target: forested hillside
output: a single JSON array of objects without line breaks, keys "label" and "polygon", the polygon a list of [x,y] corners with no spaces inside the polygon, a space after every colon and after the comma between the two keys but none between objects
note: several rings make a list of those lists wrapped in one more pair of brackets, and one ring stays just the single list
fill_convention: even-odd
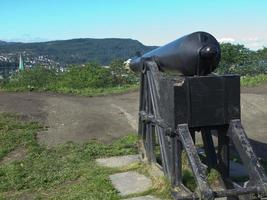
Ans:
[{"label": "forested hillside", "polygon": [[8,43],[0,42],[0,56],[5,57],[5,61],[18,62],[17,58],[19,54],[22,54],[26,63],[30,65],[40,62],[39,64],[42,65],[42,61],[45,63],[56,63],[61,66],[69,64],[82,64],[91,62],[95,62],[101,65],[108,65],[112,60],[120,58],[121,59],[127,59],[135,55],[136,52],[138,51],[142,53],[149,51],[155,48],[154,46],[146,46],[136,40],[128,39],[115,39],[111,38],[109,39],[78,39],[55,41],[35,43]]}]

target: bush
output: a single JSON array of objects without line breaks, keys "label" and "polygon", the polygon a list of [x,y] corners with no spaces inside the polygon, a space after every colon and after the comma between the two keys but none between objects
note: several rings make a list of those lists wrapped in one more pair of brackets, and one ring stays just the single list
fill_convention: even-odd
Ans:
[{"label": "bush", "polygon": [[218,69],[217,68],[217,72],[220,74],[238,74],[242,76],[253,76],[261,74],[267,74],[267,63],[251,63],[253,64],[248,64],[240,66],[236,66],[234,65],[228,68],[221,66],[220,65]]},{"label": "bush", "polygon": [[32,88],[30,89],[39,88],[44,88],[50,85],[52,85],[56,83],[58,78],[58,74],[56,70],[54,69],[47,69],[43,67],[37,67],[33,68],[27,69],[23,71],[19,71],[15,74],[9,78],[9,79],[4,85],[8,87],[25,88]]},{"label": "bush", "polygon": [[110,73],[108,69],[104,68],[101,67],[96,64],[88,64],[82,67],[78,66],[71,66],[67,71],[62,74],[62,78],[60,82],[60,86],[65,87],[76,89],[89,88],[93,88],[106,87],[110,85],[110,76],[109,78]]},{"label": "bush", "polygon": [[115,60],[111,63],[110,67],[110,71],[112,80],[112,85],[118,85],[131,84],[135,84],[139,82],[139,77],[130,70],[125,68],[122,60]]},{"label": "bush", "polygon": [[[27,69],[23,71],[19,71],[13,75],[8,79],[0,83],[1,89],[16,90],[37,90],[42,91],[46,90],[60,92],[70,92],[74,91],[79,93],[84,94],[84,91],[93,91],[101,89],[101,88],[109,90],[108,88],[116,88],[117,91],[119,87],[125,87],[136,84],[138,81],[138,77],[129,70],[125,69],[123,65],[123,61],[119,60],[116,60],[112,62],[110,67],[102,67],[94,63],[92,63],[80,66],[76,65],[71,66],[65,71],[61,71],[55,68],[38,67]],[[89,92],[91,96],[92,92]]]},{"label": "bush", "polygon": [[221,46],[221,61],[218,68],[217,68],[216,72],[220,74],[238,74],[242,76],[253,76],[261,74],[267,74],[267,48],[264,48],[260,50],[256,51],[254,51],[250,50],[243,45],[237,44],[223,43],[219,46]]},{"label": "bush", "polygon": [[100,67],[99,65],[93,63],[84,65],[83,67],[79,66],[71,66],[64,74],[63,72],[62,78],[60,83],[62,87],[77,89],[88,88],[98,88],[113,87],[127,85],[137,83],[137,79],[135,75],[129,70],[125,69],[121,60],[114,60],[108,68],[104,67]]}]

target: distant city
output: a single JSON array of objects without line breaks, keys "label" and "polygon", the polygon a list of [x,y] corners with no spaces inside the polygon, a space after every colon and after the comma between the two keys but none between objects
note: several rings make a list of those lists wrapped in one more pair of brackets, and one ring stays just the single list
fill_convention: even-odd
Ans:
[{"label": "distant city", "polygon": [[[42,56],[39,56],[35,57],[25,52],[22,52],[21,55],[23,59],[24,65],[26,68],[30,68],[37,65],[44,66],[59,66],[61,65],[57,62],[56,62],[50,58],[46,55]],[[1,54],[0,57],[0,62],[13,63],[18,67],[19,62],[19,58],[20,54],[15,54],[10,53],[6,54]]]},{"label": "distant city", "polygon": [[[65,66],[61,66],[60,63],[53,60],[47,55],[34,56],[25,52],[20,53],[22,54],[14,53],[10,53],[4,54],[6,53],[1,53],[0,58],[0,79],[4,77],[9,76],[18,70],[21,63],[22,61],[23,63],[24,68],[31,68],[37,66],[41,66],[47,68],[55,67],[62,71],[65,69]],[[20,62],[20,55],[22,60]]]}]

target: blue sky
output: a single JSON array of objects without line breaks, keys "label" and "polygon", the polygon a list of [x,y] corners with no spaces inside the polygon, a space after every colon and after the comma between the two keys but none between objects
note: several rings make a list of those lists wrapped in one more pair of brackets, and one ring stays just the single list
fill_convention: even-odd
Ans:
[{"label": "blue sky", "polygon": [[227,41],[244,44],[249,48],[256,49],[267,45],[267,0],[0,0],[0,40],[11,41],[21,41],[26,42],[78,38],[131,38],[136,39],[147,45],[161,45],[189,33],[200,30],[209,32],[215,36],[219,41]]}]

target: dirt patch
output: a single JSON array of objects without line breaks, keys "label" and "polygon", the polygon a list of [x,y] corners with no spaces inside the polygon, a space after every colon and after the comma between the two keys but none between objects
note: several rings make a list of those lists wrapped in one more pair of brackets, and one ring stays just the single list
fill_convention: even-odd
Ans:
[{"label": "dirt patch", "polygon": [[64,187],[72,185],[78,184],[82,181],[79,179],[75,179],[77,180],[68,180],[61,184],[60,187]]},{"label": "dirt patch", "polygon": [[265,83],[259,86],[251,87],[245,87],[241,88],[241,93],[245,93],[256,94],[267,94],[267,83]]},{"label": "dirt patch", "polygon": [[16,92],[8,93],[0,92],[0,112],[7,112],[16,113],[22,116],[24,120],[33,120],[38,121],[42,123],[45,122],[47,115],[42,109],[45,104],[45,100],[49,94],[34,93],[26,92],[21,93],[23,92],[14,93]]},{"label": "dirt patch", "polygon": [[267,149],[267,83],[262,84],[262,85],[254,87],[247,87],[241,88],[241,107],[242,115],[241,117],[243,125],[252,145],[258,156],[267,160],[267,153],[266,155]]},{"label": "dirt patch", "polygon": [[0,162],[0,165],[4,164],[8,164],[14,161],[20,161],[24,159],[26,157],[27,151],[25,148],[21,147],[20,147],[16,149],[7,154]]},{"label": "dirt patch", "polygon": [[17,193],[19,192],[15,190],[13,191],[9,191],[5,193],[4,192],[4,197],[6,197],[6,199],[10,199],[10,198],[14,199],[25,200],[32,200],[36,199],[37,194],[36,196],[36,194],[29,191],[30,192],[26,191],[27,192],[23,191],[21,193]]},{"label": "dirt patch", "polygon": [[136,131],[132,125],[138,123],[133,120],[137,119],[138,105],[138,92],[126,93],[127,94],[98,97],[86,97],[48,93],[37,93],[33,92],[17,93],[6,93],[2,92],[0,100],[0,112],[7,112],[16,113],[23,116],[24,119],[38,121],[45,125],[48,129],[39,133],[38,135],[38,139],[41,144],[52,146],[70,141],[81,143],[86,142],[91,139],[96,139],[108,143],[122,136]]},{"label": "dirt patch", "polygon": [[[60,95],[46,98],[46,102],[43,111],[47,113],[46,124],[49,127],[47,131],[44,131],[37,135],[40,143],[52,146],[70,141],[81,143],[87,142],[90,139],[96,139],[108,143],[113,140],[134,131],[124,114],[122,114],[120,110],[112,105],[121,105],[121,98],[130,98],[128,93],[124,95],[108,97],[93,97],[95,98],[82,97],[64,96]],[[137,101],[136,103],[136,109],[137,107]],[[137,108],[135,112],[137,114]]]}]

